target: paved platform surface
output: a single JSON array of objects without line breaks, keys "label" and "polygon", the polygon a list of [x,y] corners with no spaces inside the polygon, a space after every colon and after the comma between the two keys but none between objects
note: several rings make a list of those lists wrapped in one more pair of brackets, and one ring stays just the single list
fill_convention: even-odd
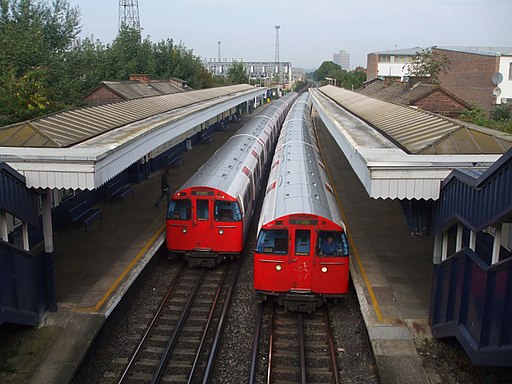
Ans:
[{"label": "paved platform surface", "polygon": [[[68,383],[76,370],[106,318],[163,241],[164,204],[158,209],[152,204],[159,195],[160,173],[155,173],[147,180],[134,186],[134,195],[121,202],[106,202],[99,205],[103,210],[103,221],[95,221],[85,233],[81,227],[58,234],[55,239],[56,280],[59,311],[48,314],[38,329],[19,340],[19,352],[9,372],[0,373],[0,381],[10,383]],[[409,234],[398,202],[370,199],[326,129],[318,128],[325,160],[329,168],[349,229],[352,245],[351,271],[377,363],[380,377],[382,383],[429,383],[414,345],[414,337],[429,337],[428,316],[431,271],[432,243],[429,238],[412,238]],[[174,188],[179,187],[231,135],[239,128],[231,124],[229,131],[215,133],[213,144],[196,146],[184,155],[185,163],[179,170],[173,169]]]}]

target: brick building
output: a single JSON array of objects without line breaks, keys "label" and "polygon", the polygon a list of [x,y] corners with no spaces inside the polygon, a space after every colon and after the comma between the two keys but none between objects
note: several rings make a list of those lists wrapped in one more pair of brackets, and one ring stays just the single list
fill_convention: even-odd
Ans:
[{"label": "brick building", "polygon": [[130,76],[130,80],[122,81],[102,81],[99,85],[86,95],[85,100],[88,104],[96,105],[129,100],[152,96],[157,96],[188,91],[193,90],[188,85],[186,81],[177,78],[173,78],[166,80],[152,80],[148,74],[135,74]]},{"label": "brick building", "polygon": [[462,111],[471,107],[470,105],[445,89],[438,84],[416,83],[412,84],[393,81],[389,79],[376,79],[366,82],[364,87],[358,93],[385,101],[410,106],[414,106],[424,110],[450,117],[457,117]]},{"label": "brick building", "polygon": [[442,86],[455,95],[471,104],[482,108],[488,111],[494,106],[499,104],[512,103],[512,47],[433,47],[433,52],[446,56],[450,63],[450,68],[448,72],[440,75],[439,81]]}]

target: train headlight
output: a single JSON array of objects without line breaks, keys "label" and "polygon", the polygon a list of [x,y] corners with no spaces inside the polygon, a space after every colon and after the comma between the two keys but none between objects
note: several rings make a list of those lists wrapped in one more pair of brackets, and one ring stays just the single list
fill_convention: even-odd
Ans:
[{"label": "train headlight", "polygon": [[281,265],[279,264],[278,263],[275,267],[276,270],[279,271],[282,269]]},{"label": "train headlight", "polygon": [[182,228],[182,232],[185,233],[187,233],[187,228]]},{"label": "train headlight", "polygon": [[219,229],[218,233],[221,235],[225,234],[224,233],[223,229]]},{"label": "train headlight", "polygon": [[325,273],[329,270],[328,269],[326,266],[323,266],[321,269],[322,272]]}]

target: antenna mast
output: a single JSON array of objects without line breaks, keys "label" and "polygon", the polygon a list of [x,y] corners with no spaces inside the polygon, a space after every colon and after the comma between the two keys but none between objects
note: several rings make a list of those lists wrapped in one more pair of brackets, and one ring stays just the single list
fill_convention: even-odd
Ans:
[{"label": "antenna mast", "polygon": [[279,83],[281,83],[280,78],[280,72],[279,45],[279,33],[280,25],[276,25],[275,27],[276,31],[275,50],[275,59],[276,73],[279,80]]},{"label": "antenna mast", "polygon": [[140,28],[139,9],[138,4],[138,0],[119,0],[119,30],[123,27],[136,29],[140,33],[141,29]]}]

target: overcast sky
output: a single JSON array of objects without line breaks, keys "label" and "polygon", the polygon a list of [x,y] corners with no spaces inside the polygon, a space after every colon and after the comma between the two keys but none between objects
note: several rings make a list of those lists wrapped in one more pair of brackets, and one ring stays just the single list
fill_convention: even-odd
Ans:
[{"label": "overcast sky", "polygon": [[[366,55],[371,52],[414,47],[430,47],[434,45],[457,45],[512,46],[512,0],[279,0],[138,0],[139,12],[143,38],[147,36],[154,42],[169,38],[182,43],[203,59],[218,58],[218,41],[221,41],[221,58],[248,61],[275,61],[276,25],[280,25],[279,36],[279,61],[291,61],[294,67],[316,69],[324,61],[333,59],[333,53],[343,50],[349,52],[351,69],[357,66],[366,67]],[[91,36],[105,44],[111,43],[117,34],[119,0],[69,0],[71,5],[78,6],[81,12],[82,37]]]}]

